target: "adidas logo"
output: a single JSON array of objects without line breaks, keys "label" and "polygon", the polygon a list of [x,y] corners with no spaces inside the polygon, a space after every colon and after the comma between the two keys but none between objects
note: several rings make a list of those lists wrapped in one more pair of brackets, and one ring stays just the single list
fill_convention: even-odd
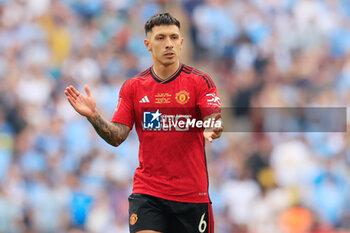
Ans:
[{"label": "adidas logo", "polygon": [[147,96],[145,96],[138,102],[141,103],[150,103],[150,102]]}]

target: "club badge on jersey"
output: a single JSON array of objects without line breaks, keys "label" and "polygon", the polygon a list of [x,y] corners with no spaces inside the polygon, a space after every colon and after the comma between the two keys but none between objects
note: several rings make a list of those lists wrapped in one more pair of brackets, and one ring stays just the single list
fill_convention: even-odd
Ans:
[{"label": "club badge on jersey", "polygon": [[179,91],[177,94],[176,92],[175,98],[177,102],[178,103],[183,105],[187,103],[189,101],[190,97],[190,93],[184,90]]}]

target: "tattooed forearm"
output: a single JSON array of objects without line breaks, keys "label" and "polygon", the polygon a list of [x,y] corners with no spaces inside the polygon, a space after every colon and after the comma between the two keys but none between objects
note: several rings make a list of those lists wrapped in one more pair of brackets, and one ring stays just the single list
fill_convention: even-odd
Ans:
[{"label": "tattooed forearm", "polygon": [[127,137],[130,131],[130,127],[127,126],[119,123],[108,122],[107,120],[103,119],[101,115],[97,113],[97,115],[92,117],[88,117],[89,122],[91,123],[98,134],[108,143],[114,146],[119,146]]}]

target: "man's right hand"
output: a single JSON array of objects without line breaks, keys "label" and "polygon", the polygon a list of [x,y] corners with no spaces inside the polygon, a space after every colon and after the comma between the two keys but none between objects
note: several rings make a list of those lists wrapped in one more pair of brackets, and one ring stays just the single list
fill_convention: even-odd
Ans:
[{"label": "man's right hand", "polygon": [[78,91],[72,86],[67,87],[65,91],[65,95],[66,95],[69,102],[76,111],[80,114],[87,117],[88,118],[93,116],[98,113],[97,112],[96,107],[96,102],[94,97],[91,93],[89,87],[85,84],[84,88],[87,95],[88,96],[86,96]]},{"label": "man's right hand", "polygon": [[85,84],[84,88],[87,95],[86,96],[77,91],[73,86],[66,87],[65,93],[69,102],[78,113],[86,117],[87,117],[88,121],[92,124],[96,131],[105,141],[114,146],[119,146],[127,137],[131,129],[129,126],[120,123],[107,121],[97,112],[96,107],[96,103],[95,99],[91,93],[89,87]]}]

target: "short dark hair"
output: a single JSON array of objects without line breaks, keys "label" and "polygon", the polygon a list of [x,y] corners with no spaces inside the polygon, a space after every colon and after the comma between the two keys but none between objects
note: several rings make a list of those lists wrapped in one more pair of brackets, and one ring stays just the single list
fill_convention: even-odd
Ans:
[{"label": "short dark hair", "polygon": [[152,32],[151,31],[154,26],[165,25],[176,25],[180,30],[180,22],[174,17],[169,13],[159,13],[161,14],[156,14],[150,17],[145,24],[145,30],[146,36],[148,32]]}]

